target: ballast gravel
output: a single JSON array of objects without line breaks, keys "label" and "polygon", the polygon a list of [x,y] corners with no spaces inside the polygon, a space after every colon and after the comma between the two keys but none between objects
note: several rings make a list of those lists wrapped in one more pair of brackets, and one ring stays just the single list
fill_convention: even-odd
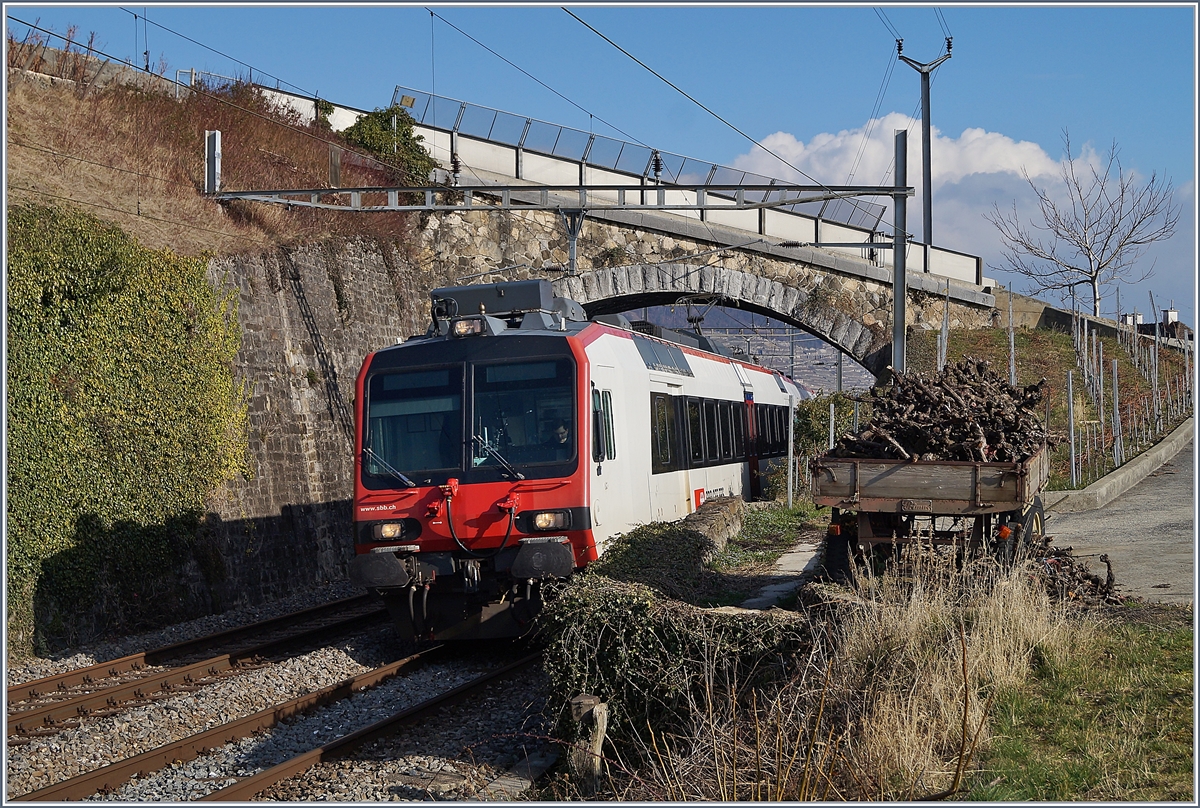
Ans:
[{"label": "ballast gravel", "polygon": [[303,609],[363,594],[362,590],[346,582],[341,582],[299,593],[287,598],[259,605],[243,607],[146,632],[101,642],[44,658],[36,657],[19,660],[7,660],[7,687],[116,659],[136,653],[166,646],[229,629],[241,627]]},{"label": "ballast gravel", "polygon": [[[512,799],[517,795],[489,788],[499,775],[529,754],[546,746],[541,706],[544,698],[544,675],[533,671],[491,689],[486,696],[456,707],[338,760],[321,764],[267,791],[259,799],[314,801]],[[406,653],[390,626],[368,628],[332,646],[230,677],[107,717],[84,719],[78,726],[7,749],[5,794],[10,799],[211,728],[393,661]],[[510,659],[507,655],[481,654],[420,667],[345,700],[294,719],[257,736],[233,742],[193,760],[130,781],[113,792],[92,799],[123,801],[189,801],[312,749],[465,682]],[[259,607],[234,611],[99,645],[51,659],[21,661],[8,667],[10,685],[242,625],[359,593],[349,586],[337,585]]]}]

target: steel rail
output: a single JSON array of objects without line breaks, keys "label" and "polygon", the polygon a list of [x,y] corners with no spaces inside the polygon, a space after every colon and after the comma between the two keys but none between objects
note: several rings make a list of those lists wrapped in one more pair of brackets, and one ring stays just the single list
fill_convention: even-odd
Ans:
[{"label": "steel rail", "polygon": [[8,705],[62,691],[75,686],[93,683],[98,680],[117,676],[161,663],[168,659],[184,656],[203,648],[305,621],[329,612],[335,612],[364,605],[372,599],[368,594],[335,601],[288,614],[169,645],[67,672],[42,678],[6,688]]},{"label": "steel rail", "polygon": [[177,685],[194,683],[198,680],[215,676],[239,666],[244,661],[269,654],[296,643],[338,634],[387,616],[387,609],[378,609],[364,615],[357,615],[303,632],[218,656],[98,690],[13,713],[8,716],[8,736],[26,734],[67,720],[85,717],[91,712],[120,706],[123,702],[147,698],[156,693],[170,690]]},{"label": "steel rail", "polygon": [[178,740],[86,773],[11,799],[15,801],[47,801],[80,800],[102,791],[106,792],[115,790],[135,775],[144,777],[177,761],[187,762],[225,744],[273,727],[281,721],[312,709],[347,698],[359,691],[373,687],[398,674],[401,670],[414,668],[434,660],[445,653],[445,646],[435,646],[421,652],[330,686],[200,733]]},{"label": "steel rail", "polygon": [[532,654],[453,689],[443,694],[403,710],[391,716],[282,763],[201,797],[202,801],[240,801],[249,800],[265,789],[304,771],[316,764],[345,753],[360,745],[392,733],[397,727],[425,716],[441,708],[455,704],[489,685],[530,667],[541,659],[541,654]]}]

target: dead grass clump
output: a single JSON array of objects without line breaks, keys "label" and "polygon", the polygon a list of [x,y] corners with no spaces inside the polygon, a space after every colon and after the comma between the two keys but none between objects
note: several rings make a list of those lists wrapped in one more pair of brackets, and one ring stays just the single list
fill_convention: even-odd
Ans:
[{"label": "dead grass clump", "polygon": [[610,702],[621,717],[604,750],[604,774],[594,787],[560,775],[547,790],[556,799],[603,797],[624,800],[902,800],[942,798],[959,792],[989,734],[989,711],[994,696],[1020,686],[1033,670],[1064,665],[1075,648],[1090,643],[1095,627],[1051,599],[1034,565],[1007,568],[983,558],[957,566],[953,557],[913,548],[883,576],[862,576],[857,589],[813,585],[805,599],[824,603],[791,622],[780,619],[778,610],[757,616],[697,609],[664,597],[645,587],[590,574],[571,584],[551,610],[556,625],[546,665],[563,700],[588,691]]},{"label": "dead grass clump", "polygon": [[1022,683],[1034,663],[1062,661],[1087,629],[1060,606],[1052,604],[1043,587],[1025,567],[1005,568],[988,559],[979,559],[957,568],[952,557],[911,550],[904,566],[881,576],[864,578],[852,606],[846,609],[835,632],[838,638],[831,676],[845,727],[854,737],[846,761],[870,783],[872,796],[888,799],[909,799],[957,789],[974,750],[988,739],[987,709],[996,691]]}]

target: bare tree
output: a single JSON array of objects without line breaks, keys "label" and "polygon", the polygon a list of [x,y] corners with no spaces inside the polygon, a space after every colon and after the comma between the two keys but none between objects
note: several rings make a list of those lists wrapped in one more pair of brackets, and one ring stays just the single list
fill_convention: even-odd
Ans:
[{"label": "bare tree", "polygon": [[1155,172],[1142,184],[1134,173],[1123,170],[1115,140],[1100,162],[1102,169],[1072,154],[1069,133],[1062,133],[1067,155],[1060,174],[1066,192],[1060,195],[1038,187],[1024,170],[1023,175],[1038,198],[1041,220],[1022,224],[1014,201],[1011,215],[1002,214],[997,206],[984,217],[999,230],[1003,244],[1002,254],[1008,265],[1004,267],[1034,282],[1034,292],[1060,291],[1064,298],[1078,285],[1090,286],[1093,316],[1100,316],[1101,288],[1112,283],[1136,283],[1151,276],[1153,268],[1140,265],[1139,259],[1150,244],[1172,237],[1179,219],[1179,208],[1173,205],[1173,189],[1169,180],[1160,179]]}]

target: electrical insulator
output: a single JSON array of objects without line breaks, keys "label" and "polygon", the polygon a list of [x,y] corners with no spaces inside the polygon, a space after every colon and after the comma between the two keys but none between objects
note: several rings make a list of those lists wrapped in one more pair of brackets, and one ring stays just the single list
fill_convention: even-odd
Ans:
[{"label": "electrical insulator", "polygon": [[457,153],[455,152],[451,154],[451,172],[453,176],[453,184],[457,185],[461,170],[461,162]]},{"label": "electrical insulator", "polygon": [[655,150],[652,156],[652,169],[657,183],[660,179],[663,168],[663,162],[659,152]]},{"label": "electrical insulator", "polygon": [[946,37],[946,47],[947,53],[950,53],[952,49],[952,37]]},{"label": "electrical insulator", "polygon": [[897,55],[901,55],[903,51],[903,39],[896,39]]}]

